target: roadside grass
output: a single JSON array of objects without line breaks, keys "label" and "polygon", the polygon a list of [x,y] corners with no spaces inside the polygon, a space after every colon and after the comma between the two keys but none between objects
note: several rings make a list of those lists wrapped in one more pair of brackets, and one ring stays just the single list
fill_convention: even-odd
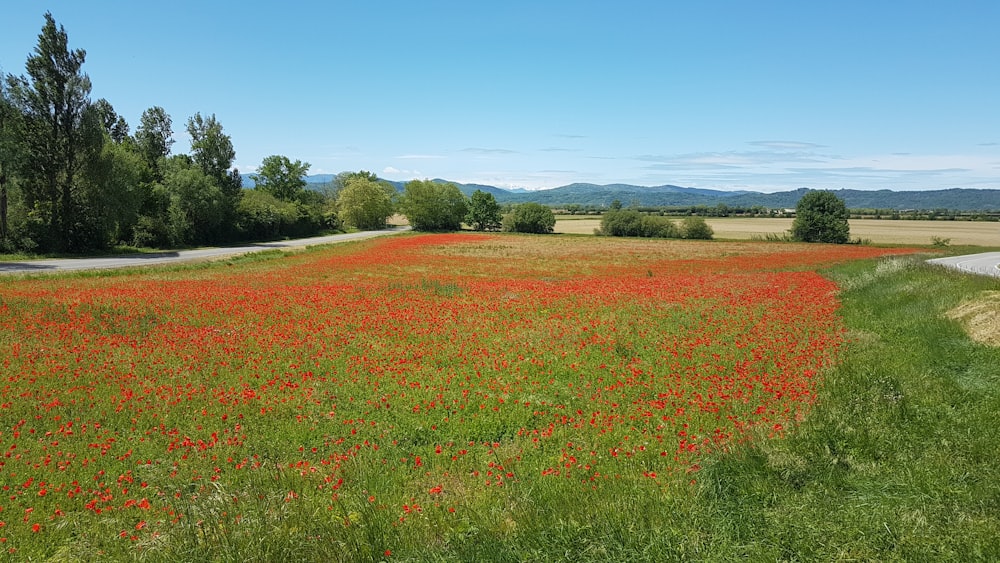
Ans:
[{"label": "roadside grass", "polygon": [[[0,252],[0,262],[21,262],[39,260],[70,258],[91,258],[125,256],[141,254],[156,254],[201,248],[210,248],[202,246],[179,246],[172,248],[141,247],[127,244],[119,244],[105,250],[80,253],[60,253],[56,252],[42,253],[36,253],[23,251],[13,252]],[[239,240],[217,245],[218,247],[241,246],[248,244],[284,241],[293,239],[289,235],[258,240]],[[354,227],[338,230],[325,229],[308,237],[319,237],[338,234],[358,232]]]},{"label": "roadside grass", "polygon": [[80,254],[62,253],[34,253],[21,251],[15,252],[0,253],[0,262],[13,261],[25,261],[68,258],[84,258],[146,254],[155,254],[165,252],[161,249],[145,247],[137,247],[129,245],[117,245],[103,252],[92,252]]},{"label": "roadside grass", "polygon": [[1000,410],[1000,350],[973,343],[957,324],[943,315],[967,296],[998,287],[998,280],[949,272],[908,258],[891,258],[877,264],[853,263],[827,272],[844,288],[841,309],[852,341],[839,365],[828,373],[816,406],[807,420],[785,440],[764,441],[717,458],[704,469],[691,521],[711,521],[711,539],[706,542],[706,559],[920,561],[1000,561],[1000,459],[1000,437],[996,417]]}]

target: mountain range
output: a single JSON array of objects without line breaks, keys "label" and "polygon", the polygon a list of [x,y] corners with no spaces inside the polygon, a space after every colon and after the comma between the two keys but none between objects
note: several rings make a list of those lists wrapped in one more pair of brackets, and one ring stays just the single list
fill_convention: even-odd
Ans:
[{"label": "mountain range", "polygon": [[[550,206],[580,205],[586,207],[606,207],[616,200],[627,206],[632,205],[644,207],[694,206],[763,207],[771,209],[794,208],[801,197],[811,189],[805,188],[783,192],[767,193],[748,191],[729,191],[666,185],[648,187],[625,184],[600,185],[587,183],[576,183],[555,188],[538,190],[506,189],[488,185],[454,183],[468,196],[478,189],[493,194],[500,204],[534,202]],[[843,200],[848,208],[853,209],[981,211],[1000,211],[1000,190],[984,189],[952,188],[925,191],[862,190],[844,189],[831,191]],[[337,174],[318,174],[306,177],[307,187],[315,189],[334,180]],[[245,187],[252,187],[254,183],[250,175],[243,175]],[[397,190],[402,191],[405,182],[389,181]],[[447,182],[440,178],[434,182]]]}]

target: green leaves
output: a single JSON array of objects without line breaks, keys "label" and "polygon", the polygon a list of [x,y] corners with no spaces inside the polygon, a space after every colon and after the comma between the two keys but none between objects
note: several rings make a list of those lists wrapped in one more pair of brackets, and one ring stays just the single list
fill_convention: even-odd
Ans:
[{"label": "green leaves", "polygon": [[803,196],[796,207],[796,216],[791,231],[793,238],[802,242],[845,243],[849,242],[849,215],[845,203],[832,192],[822,191],[812,191]]},{"label": "green leaves", "polygon": [[400,211],[407,217],[413,229],[424,231],[450,231],[459,230],[468,210],[468,204],[466,198],[454,183],[440,183],[428,180],[413,180],[405,185],[404,192],[400,202]]},{"label": "green leaves", "polygon": [[377,230],[385,227],[388,217],[392,215],[394,209],[393,202],[395,191],[391,186],[380,180],[373,174],[363,171],[356,174],[351,174],[345,178],[343,187],[338,194],[339,217],[346,224],[362,230]]},{"label": "green leaves", "polygon": [[555,217],[551,209],[538,203],[530,202],[515,206],[512,211],[504,220],[504,231],[514,232],[544,234],[553,232],[555,224]]},{"label": "green leaves", "polygon": [[494,196],[487,192],[480,190],[476,190],[472,195],[470,201],[468,214],[465,221],[472,226],[474,230],[481,231],[492,231],[499,230],[502,225],[502,216],[500,211],[500,207]]},{"label": "green leaves", "polygon": [[265,158],[256,175],[252,176],[256,184],[256,189],[265,191],[283,201],[294,201],[307,184],[304,178],[311,165],[297,160],[293,162],[283,155],[272,155]]}]

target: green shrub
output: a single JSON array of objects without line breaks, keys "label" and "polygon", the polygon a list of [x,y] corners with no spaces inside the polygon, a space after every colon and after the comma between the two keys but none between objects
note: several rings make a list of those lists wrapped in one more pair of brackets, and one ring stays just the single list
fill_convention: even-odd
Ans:
[{"label": "green shrub", "polygon": [[551,209],[538,203],[530,202],[516,205],[510,214],[503,219],[503,230],[509,232],[532,233],[542,234],[553,232],[555,224],[555,217]]},{"label": "green shrub", "polygon": [[714,235],[714,231],[702,217],[692,216],[683,219],[680,229],[682,238],[689,239],[711,240]]}]

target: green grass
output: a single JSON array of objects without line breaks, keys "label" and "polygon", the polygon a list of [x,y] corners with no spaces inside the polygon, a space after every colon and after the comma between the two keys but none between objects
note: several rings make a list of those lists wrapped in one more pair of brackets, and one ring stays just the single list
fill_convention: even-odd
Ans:
[{"label": "green grass", "polygon": [[768,442],[714,460],[700,477],[698,501],[691,504],[691,521],[711,521],[712,536],[704,540],[705,559],[919,561],[1000,561],[1000,462],[996,457],[1000,442],[996,417],[1000,410],[1000,350],[973,343],[957,324],[944,318],[943,313],[978,291],[998,288],[997,280],[952,273],[905,259],[895,259],[878,264],[853,264],[828,273],[844,285],[842,312],[853,340],[840,365],[829,373],[818,404],[806,422],[785,440]]}]

